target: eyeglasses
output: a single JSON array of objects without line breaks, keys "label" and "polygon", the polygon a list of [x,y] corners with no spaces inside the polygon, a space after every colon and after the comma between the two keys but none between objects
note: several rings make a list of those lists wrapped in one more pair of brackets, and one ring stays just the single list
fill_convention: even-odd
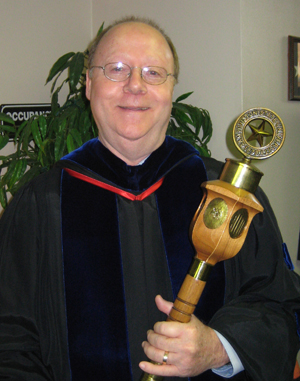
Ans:
[{"label": "eyeglasses", "polygon": [[121,62],[112,62],[114,63],[109,63],[104,66],[93,66],[89,69],[91,70],[95,68],[99,68],[103,70],[105,77],[112,81],[121,82],[127,80],[132,74],[132,70],[136,68],[141,70],[141,78],[147,83],[151,85],[158,85],[162,84],[167,80],[168,76],[175,76],[171,73],[169,73],[163,68],[155,66],[149,66],[141,68],[139,67],[131,67],[128,65]]}]

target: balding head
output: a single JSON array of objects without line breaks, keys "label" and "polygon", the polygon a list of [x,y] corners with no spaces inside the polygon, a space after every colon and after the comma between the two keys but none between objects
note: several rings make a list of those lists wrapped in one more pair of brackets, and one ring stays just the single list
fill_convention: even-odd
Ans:
[{"label": "balding head", "polygon": [[118,20],[114,22],[107,27],[97,36],[95,38],[90,45],[89,49],[88,66],[89,70],[93,66],[95,54],[98,47],[101,41],[108,32],[113,28],[121,24],[128,23],[142,23],[151,27],[161,34],[166,41],[171,51],[174,63],[174,71],[173,71],[175,82],[176,83],[178,82],[179,72],[179,61],[176,49],[172,42],[170,38],[159,25],[152,20],[145,18],[137,17],[133,16],[129,16]]}]

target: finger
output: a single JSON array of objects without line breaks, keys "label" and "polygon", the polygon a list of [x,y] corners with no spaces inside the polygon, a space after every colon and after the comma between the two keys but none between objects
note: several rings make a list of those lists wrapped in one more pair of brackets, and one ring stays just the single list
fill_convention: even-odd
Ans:
[{"label": "finger", "polygon": [[197,333],[202,332],[202,330],[206,328],[206,326],[197,318],[193,315],[191,315],[191,320],[187,323],[184,324],[179,322],[174,321],[170,321],[160,322],[155,323],[154,328],[153,328],[155,333],[171,338],[178,338],[183,334],[187,335],[186,334],[190,332],[196,331]]},{"label": "finger", "polygon": [[142,346],[147,357],[151,360],[159,364],[170,365],[172,364],[172,358],[173,354],[167,351],[155,348],[152,345],[145,341],[145,342],[142,343]]},{"label": "finger", "polygon": [[[175,339],[153,331],[154,330],[148,330],[147,335],[147,340],[149,344],[155,348],[165,351],[171,351],[174,346],[174,340],[176,340],[176,337]],[[159,326],[160,326],[160,323],[155,323]]]},{"label": "finger", "polygon": [[[170,339],[174,339],[179,338],[182,333],[184,328],[182,323],[170,321],[165,321],[167,322],[159,322],[155,323],[154,327],[152,332],[163,337],[170,340]],[[152,331],[148,331],[149,333]]]},{"label": "finger", "polygon": [[167,377],[180,376],[179,372],[176,366],[172,365],[159,365],[144,361],[142,361],[139,365],[139,366],[144,372],[152,375],[156,375],[164,377]]},{"label": "finger", "polygon": [[173,303],[171,302],[169,302],[164,299],[159,295],[157,295],[155,299],[156,305],[159,310],[167,315],[169,315],[170,312],[173,306]]}]

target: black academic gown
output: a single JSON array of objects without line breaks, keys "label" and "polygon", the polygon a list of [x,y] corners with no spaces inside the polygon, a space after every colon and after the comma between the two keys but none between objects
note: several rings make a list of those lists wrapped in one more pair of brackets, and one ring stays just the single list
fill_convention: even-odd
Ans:
[{"label": "black academic gown", "polygon": [[[140,347],[144,330],[152,327],[152,323],[161,318],[154,307],[153,297],[157,292],[168,298],[175,297],[194,255],[188,235],[188,227],[202,196],[200,185],[207,177],[216,178],[221,166],[213,160],[205,158],[205,165],[189,145],[169,138],[139,167],[130,167],[114,156],[97,140],[93,140],[64,159],[75,169],[133,194],[139,194],[164,176],[163,184],[143,201],[133,201],[101,187],[76,178],[59,167],[39,177],[25,187],[14,198],[1,220],[0,285],[0,379],[23,380],[107,380],[128,380],[137,377],[136,363],[142,354]],[[227,338],[238,354],[246,370],[233,379],[247,380],[291,380],[298,344],[295,311],[300,308],[299,278],[287,268],[284,258],[288,255],[282,243],[276,220],[264,194],[259,190],[257,195],[266,210],[254,218],[243,248],[236,257],[215,266],[195,313],[200,318]],[[222,379],[209,371],[193,379],[205,381]],[[136,262],[138,253],[142,259]]]}]

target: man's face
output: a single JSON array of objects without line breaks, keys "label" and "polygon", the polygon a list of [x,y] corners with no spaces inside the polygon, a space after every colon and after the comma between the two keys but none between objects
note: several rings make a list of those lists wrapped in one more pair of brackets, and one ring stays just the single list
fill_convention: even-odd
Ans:
[{"label": "man's face", "polygon": [[[122,82],[113,82],[105,77],[102,69],[94,68],[91,77],[87,76],[86,94],[90,102],[95,121],[98,127],[100,141],[114,153],[118,153],[125,147],[133,147],[139,150],[144,148],[146,156],[163,143],[171,112],[174,78],[170,75],[164,84],[156,85],[147,84],[141,77],[141,69],[133,69],[131,77]],[[108,31],[101,41],[95,53],[93,65],[104,66],[109,63],[116,62],[122,62],[132,67],[158,66],[166,69],[168,73],[174,73],[174,65],[172,53],[164,37],[153,28],[145,24],[133,22],[121,24]]]}]

